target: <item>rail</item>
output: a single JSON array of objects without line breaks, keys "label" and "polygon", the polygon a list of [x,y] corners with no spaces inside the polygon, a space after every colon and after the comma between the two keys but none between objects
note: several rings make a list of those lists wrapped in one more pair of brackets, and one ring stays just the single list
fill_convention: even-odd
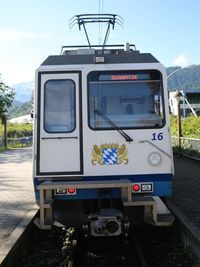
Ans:
[{"label": "rail", "polygon": [[[24,136],[26,137],[14,138],[7,138],[6,140],[8,148],[9,147],[13,147],[21,145],[22,147],[27,146],[32,146],[33,141],[33,137],[31,136]],[[2,139],[0,135],[0,148],[3,147],[5,147],[5,141],[3,137]]]},{"label": "rail", "polygon": [[14,138],[7,138],[7,145],[9,146],[13,146],[21,144],[22,148],[24,146],[31,146],[32,144],[33,140],[32,136],[24,136],[26,137]]},{"label": "rail", "polygon": [[[199,160],[200,160],[200,139],[189,138],[185,137],[180,137],[180,139],[176,136],[172,136],[172,145],[175,153],[179,153],[178,154]],[[179,143],[178,140],[180,140],[180,146],[177,144]]]}]

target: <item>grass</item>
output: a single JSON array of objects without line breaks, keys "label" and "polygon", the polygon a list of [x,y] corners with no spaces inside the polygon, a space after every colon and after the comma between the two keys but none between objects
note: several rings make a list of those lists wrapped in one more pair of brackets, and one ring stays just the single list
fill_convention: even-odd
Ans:
[{"label": "grass", "polygon": [[0,153],[11,149],[19,148],[26,147],[26,145],[22,145],[21,143],[17,143],[13,145],[9,145],[5,148],[4,146],[0,147]]}]

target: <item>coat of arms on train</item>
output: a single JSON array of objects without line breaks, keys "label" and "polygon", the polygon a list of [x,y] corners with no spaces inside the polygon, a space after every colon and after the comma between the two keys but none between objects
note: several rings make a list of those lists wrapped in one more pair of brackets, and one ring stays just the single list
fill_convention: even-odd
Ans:
[{"label": "coat of arms on train", "polygon": [[95,145],[93,146],[92,155],[92,164],[95,165],[98,163],[98,164],[103,165],[119,165],[123,163],[126,164],[128,164],[128,157],[127,159],[128,154],[128,150],[125,144],[120,145],[118,144],[102,144],[99,146]]}]

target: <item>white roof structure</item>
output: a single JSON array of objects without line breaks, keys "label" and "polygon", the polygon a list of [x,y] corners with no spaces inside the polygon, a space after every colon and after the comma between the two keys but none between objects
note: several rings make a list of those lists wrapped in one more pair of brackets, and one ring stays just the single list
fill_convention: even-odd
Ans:
[{"label": "white roof structure", "polygon": [[32,119],[30,114],[22,116],[21,116],[8,120],[8,123],[15,124],[26,124],[33,123],[33,119]]}]

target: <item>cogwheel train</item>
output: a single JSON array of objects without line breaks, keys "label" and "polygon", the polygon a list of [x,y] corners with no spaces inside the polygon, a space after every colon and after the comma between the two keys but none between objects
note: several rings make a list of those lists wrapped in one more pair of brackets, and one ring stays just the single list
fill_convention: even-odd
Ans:
[{"label": "cogwheel train", "polygon": [[155,57],[148,53],[141,53],[132,45],[116,45],[64,47],[61,55],[49,56],[36,71],[34,130],[34,162],[33,175],[36,199],[40,209],[40,217],[34,222],[42,229],[50,229],[53,225],[82,227],[94,236],[119,235],[127,232],[130,225],[134,225],[143,221],[158,226],[169,226],[173,221],[173,217],[160,198],[170,196],[173,173],[173,158],[171,146],[168,109],[167,79],[165,69]]}]

